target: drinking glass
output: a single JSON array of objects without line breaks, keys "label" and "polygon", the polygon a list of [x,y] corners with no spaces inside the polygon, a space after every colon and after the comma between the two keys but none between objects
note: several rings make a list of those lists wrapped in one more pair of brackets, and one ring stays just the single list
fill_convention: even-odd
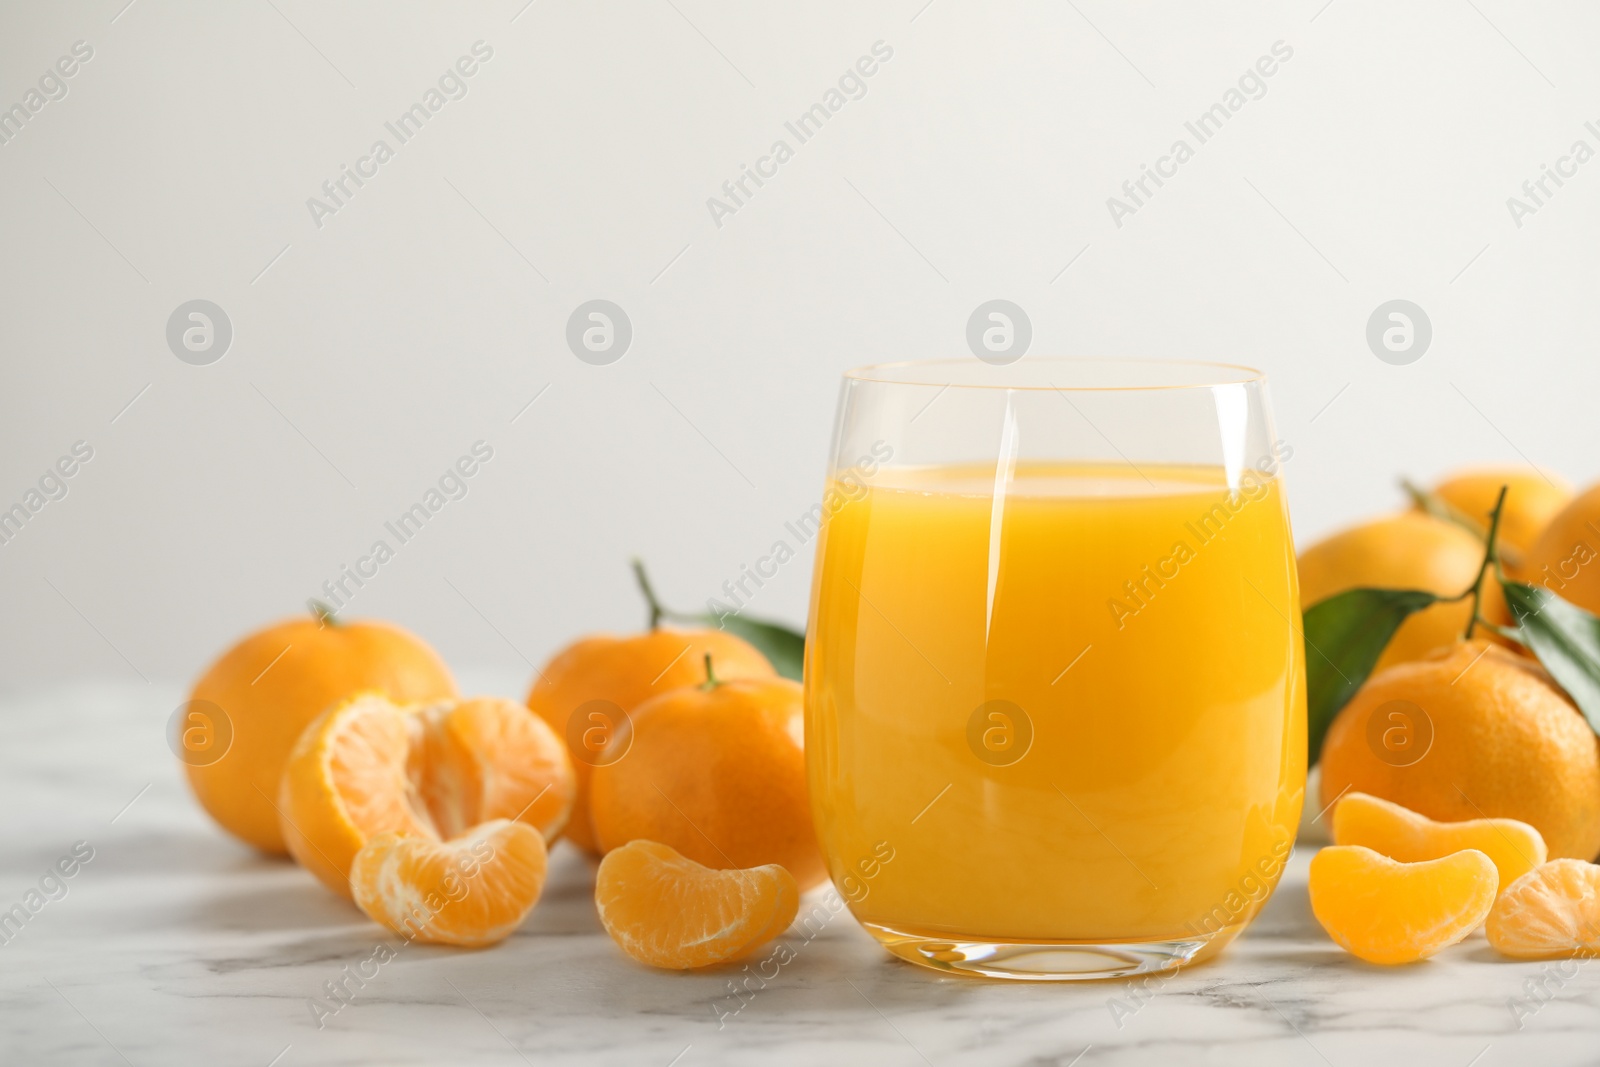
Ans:
[{"label": "drinking glass", "polygon": [[833,878],[858,921],[895,956],[950,972],[1035,980],[1115,977],[1178,967],[1213,956],[1251,921],[1279,880],[1297,828],[1306,776],[1304,664],[1295,560],[1280,470],[1293,450],[1274,436],[1262,373],[1231,365],[1123,360],[1030,359],[1003,367],[972,360],[896,363],[853,370],[844,376],[818,542],[805,669],[806,747],[813,818]]}]

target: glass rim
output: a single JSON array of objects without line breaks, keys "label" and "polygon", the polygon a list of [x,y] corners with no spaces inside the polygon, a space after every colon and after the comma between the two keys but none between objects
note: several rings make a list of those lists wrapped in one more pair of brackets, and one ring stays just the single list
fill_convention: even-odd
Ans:
[{"label": "glass rim", "polygon": [[[1166,390],[1202,390],[1223,386],[1266,383],[1266,372],[1244,365],[1198,360],[1053,356],[1031,357],[1004,365],[991,364],[969,357],[884,362],[853,367],[842,374],[845,381],[955,389],[1080,392],[1124,392]],[[1097,383],[1041,381],[1020,377],[1029,367],[1039,370],[1058,368],[1063,372],[1093,368],[1105,371],[1127,370],[1127,382]],[[1159,377],[1162,370],[1171,373],[1168,380],[1138,381],[1140,374]],[[938,368],[947,368],[964,374],[938,374]],[[1006,380],[1008,375],[1018,374],[1019,380]]]}]

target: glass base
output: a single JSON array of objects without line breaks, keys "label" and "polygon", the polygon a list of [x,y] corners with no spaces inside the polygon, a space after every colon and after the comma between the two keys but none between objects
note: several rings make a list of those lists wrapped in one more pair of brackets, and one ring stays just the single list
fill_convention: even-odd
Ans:
[{"label": "glass base", "polygon": [[1130,942],[1022,941],[953,938],[948,935],[925,935],[866,922],[861,925],[893,954],[901,959],[950,974],[1024,981],[1065,981],[1114,979],[1173,972],[1208,959],[1220,952],[1244,927],[1242,923],[1211,933],[1171,940]]}]

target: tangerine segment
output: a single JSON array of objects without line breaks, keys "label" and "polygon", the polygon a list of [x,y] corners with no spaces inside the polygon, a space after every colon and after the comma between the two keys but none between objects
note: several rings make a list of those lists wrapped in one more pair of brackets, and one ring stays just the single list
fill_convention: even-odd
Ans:
[{"label": "tangerine segment", "polygon": [[480,698],[426,707],[401,708],[379,694],[366,693],[335,706],[306,728],[291,755],[282,780],[279,804],[284,836],[292,856],[336,892],[350,897],[349,875],[355,855],[372,837],[385,832],[447,841],[490,819],[516,818],[534,827],[549,841],[565,826],[576,786],[564,743],[538,718],[508,699]]},{"label": "tangerine segment", "polygon": [[1436,859],[1470,848],[1485,853],[1497,868],[1501,890],[1547,859],[1546,844],[1536,828],[1526,823],[1508,818],[1484,818],[1455,822],[1438,822],[1400,805],[1360,792],[1349,792],[1337,803],[1333,813],[1333,834],[1335,845],[1362,845],[1403,864]]},{"label": "tangerine segment", "polygon": [[798,912],[799,896],[795,880],[784,867],[772,864],[741,870],[717,870],[700,865],[661,843],[636,839],[607,853],[600,863],[596,883],[596,904],[602,924],[624,952],[635,960],[659,968],[684,970],[734,960],[784,932]]},{"label": "tangerine segment", "polygon": [[495,944],[509,936],[537,903],[546,880],[547,854],[542,834],[525,823],[501,819],[480,824],[471,833],[446,842],[387,833],[372,838],[356,855],[349,880],[356,904],[371,918],[410,940],[475,948]]},{"label": "tangerine segment", "polygon": [[561,832],[568,821],[576,789],[571,761],[562,740],[539,718],[511,700],[480,697],[421,710],[423,729],[413,734],[412,758],[422,754],[421,792],[441,838],[457,837],[477,823],[498,819],[516,819],[536,827],[548,842]]},{"label": "tangerine segment", "polygon": [[1505,955],[1523,958],[1590,956],[1600,953],[1600,865],[1564,857],[1539,866],[1515,881],[1501,894],[1489,916],[1485,932],[1491,945]]},{"label": "tangerine segment", "polygon": [[281,782],[279,801],[283,837],[293,858],[334,891],[349,897],[348,875],[353,858],[370,837],[385,832],[424,837],[431,833],[420,805],[415,803],[407,768],[411,719],[385,697],[367,692],[329,710],[306,728],[292,751]]},{"label": "tangerine segment", "polygon": [[1400,863],[1363,846],[1337,845],[1321,849],[1310,863],[1309,888],[1313,913],[1330,936],[1349,952],[1371,963],[1389,965],[1415,962],[1465,938],[1491,911],[1498,883],[1497,869],[1487,855],[1471,848],[1441,858],[1415,863]]}]

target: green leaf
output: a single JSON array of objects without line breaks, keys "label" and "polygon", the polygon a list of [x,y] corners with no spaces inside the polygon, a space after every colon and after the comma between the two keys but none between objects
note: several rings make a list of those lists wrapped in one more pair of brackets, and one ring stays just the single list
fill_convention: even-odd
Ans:
[{"label": "green leaf", "polygon": [[1307,722],[1308,766],[1317,762],[1323,739],[1333,719],[1365,681],[1395,632],[1409,616],[1436,603],[1443,598],[1421,590],[1358,588],[1326,598],[1303,612],[1307,662],[1308,718]]},{"label": "green leaf", "polygon": [[713,614],[693,614],[672,611],[662,606],[655,594],[642,561],[636,558],[630,561],[636,581],[649,609],[649,624],[653,630],[662,619],[694,623],[730,632],[752,644],[771,662],[780,676],[797,681],[802,679],[805,635],[779,623],[750,618],[729,612]]},{"label": "green leaf", "polygon": [[1513,615],[1519,625],[1518,634],[1554,679],[1568,694],[1596,732],[1600,732],[1600,618],[1543,588],[1502,578],[1501,583]]},{"label": "green leaf", "polygon": [[697,615],[679,615],[673,612],[670,617],[679,621],[694,621],[711,627],[725,630],[747,641],[768,658],[782,677],[801,681],[805,639],[803,634],[781,624],[730,613]]}]

